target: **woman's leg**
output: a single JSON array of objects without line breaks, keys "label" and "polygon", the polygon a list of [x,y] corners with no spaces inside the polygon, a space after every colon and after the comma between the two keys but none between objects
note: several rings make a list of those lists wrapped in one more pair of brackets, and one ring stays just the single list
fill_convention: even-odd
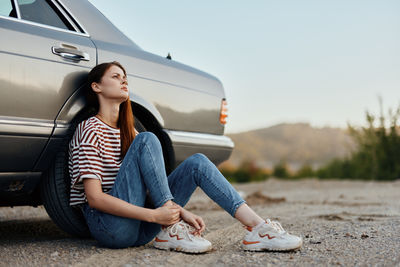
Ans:
[{"label": "woman's leg", "polygon": [[[154,207],[159,207],[169,200],[174,199],[169,189],[162,154],[161,146],[156,136],[150,132],[144,132],[137,135],[130,147],[121,165],[112,189],[107,193],[137,206],[145,206],[146,192],[147,190]],[[91,208],[87,206],[84,213],[93,236],[103,245],[116,248],[132,246],[138,241],[139,235],[142,231],[141,226],[144,222],[138,220],[117,216],[99,211]],[[159,231],[160,225],[152,223],[145,223],[152,228]]]},{"label": "woman's leg", "polygon": [[204,155],[200,153],[197,153],[188,158],[185,162],[184,167],[171,174],[168,178],[171,192],[175,198],[175,202],[183,206],[186,204],[190,196],[197,186],[198,186],[213,200],[229,213],[233,217],[237,219],[246,226],[255,226],[264,220],[254,212],[245,202],[212,162]]},{"label": "woman's leg", "polygon": [[168,177],[168,181],[172,195],[174,196],[174,202],[184,207],[198,185],[208,196],[233,217],[238,207],[245,203],[245,202],[233,187],[226,179],[212,162],[202,153],[196,153],[189,157],[178,166]]},{"label": "woman's leg", "polygon": [[[168,181],[171,192],[174,197],[174,202],[182,206],[186,205],[195,189],[199,186],[208,196],[232,216],[247,226],[254,226],[263,221],[245,202],[229,182],[225,178],[213,163],[204,155],[200,153],[196,153],[183,161],[168,177]],[[146,223],[141,224],[141,231],[142,235],[138,238],[138,242],[134,245],[140,245],[148,243],[156,236],[160,229]]]}]

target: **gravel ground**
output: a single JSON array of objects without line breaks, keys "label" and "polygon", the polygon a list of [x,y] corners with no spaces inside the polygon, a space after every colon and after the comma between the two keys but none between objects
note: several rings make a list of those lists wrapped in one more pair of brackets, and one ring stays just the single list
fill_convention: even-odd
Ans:
[{"label": "gravel ground", "polygon": [[187,265],[191,266],[204,265],[242,265],[246,266],[267,265],[302,266],[340,265],[349,266],[400,266],[400,181],[390,182],[338,181],[322,181],[311,179],[296,181],[286,181],[271,179],[265,182],[240,185],[234,185],[261,216],[280,221],[284,228],[291,233],[302,236],[304,243],[302,249],[292,252],[245,252],[241,250],[240,243],[245,233],[244,227],[207,198],[201,190],[197,190],[186,207],[203,217],[207,225],[205,237],[213,243],[213,251],[200,255],[195,255],[154,249],[150,244],[140,247],[115,250],[100,247],[95,240],[73,238],[59,230],[49,218],[42,207],[35,208],[31,207],[0,208],[0,266],[110,266]]}]

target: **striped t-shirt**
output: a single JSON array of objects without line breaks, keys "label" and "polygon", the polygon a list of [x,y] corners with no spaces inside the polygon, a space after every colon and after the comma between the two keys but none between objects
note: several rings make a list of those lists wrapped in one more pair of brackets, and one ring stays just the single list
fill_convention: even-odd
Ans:
[{"label": "striped t-shirt", "polygon": [[88,178],[100,179],[103,192],[108,192],[112,187],[122,162],[120,155],[120,129],[111,127],[95,116],[93,116],[78,124],[72,139],[69,144],[69,160],[68,164],[71,181],[70,198],[70,206],[85,203],[87,200],[84,190],[83,179]]}]

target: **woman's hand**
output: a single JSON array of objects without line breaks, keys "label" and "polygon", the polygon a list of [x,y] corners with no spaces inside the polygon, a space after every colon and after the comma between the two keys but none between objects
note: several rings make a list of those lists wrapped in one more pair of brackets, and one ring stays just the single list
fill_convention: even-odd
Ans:
[{"label": "woman's hand", "polygon": [[190,212],[181,207],[180,210],[180,215],[183,220],[192,226],[196,229],[192,234],[196,235],[200,235],[205,229],[205,224],[202,218],[201,217]]},{"label": "woman's hand", "polygon": [[176,205],[165,205],[153,210],[154,214],[152,222],[157,223],[163,225],[171,225],[176,223],[180,221],[180,207]]}]

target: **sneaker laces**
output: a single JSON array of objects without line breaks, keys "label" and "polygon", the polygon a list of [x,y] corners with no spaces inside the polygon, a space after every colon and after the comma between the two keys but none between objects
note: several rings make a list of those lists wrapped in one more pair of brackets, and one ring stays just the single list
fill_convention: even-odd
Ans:
[{"label": "sneaker laces", "polygon": [[284,234],[286,231],[281,225],[278,221],[272,221],[269,219],[266,220],[267,224],[268,224],[279,233],[280,233]]},{"label": "sneaker laces", "polygon": [[193,241],[193,240],[195,236],[190,233],[190,232],[194,230],[194,227],[193,227],[184,221],[182,220],[179,222],[167,227],[167,229],[172,235],[176,235],[180,232],[179,230],[181,229],[189,239],[189,240]]}]

